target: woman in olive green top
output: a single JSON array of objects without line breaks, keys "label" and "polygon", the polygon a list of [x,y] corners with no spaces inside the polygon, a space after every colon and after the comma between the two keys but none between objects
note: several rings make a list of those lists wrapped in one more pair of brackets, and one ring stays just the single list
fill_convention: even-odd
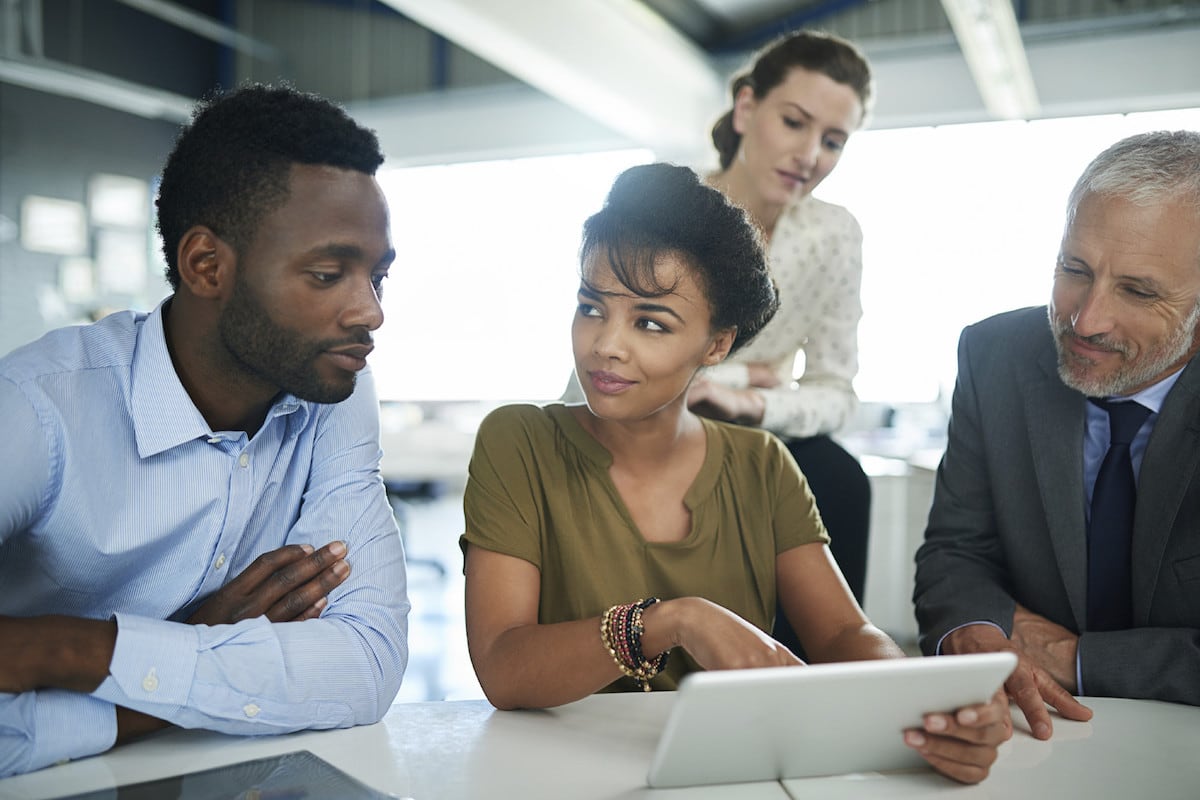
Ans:
[{"label": "woman in olive green top", "polygon": [[[471,658],[487,698],[499,708],[546,707],[573,701],[603,689],[673,688],[687,671],[802,664],[770,635],[777,597],[813,662],[904,657],[898,646],[864,617],[829,554],[826,534],[805,481],[785,447],[768,432],[702,419],[687,409],[686,390],[700,368],[716,364],[755,335],[779,306],[757,234],[740,211],[685,168],[659,164],[631,168],[618,178],[603,208],[584,225],[582,280],[572,334],[575,364],[587,405],[509,406],[491,413],[480,427],[465,495],[466,621]],[[999,697],[991,703],[927,717],[924,731],[906,731],[906,741],[940,771],[960,781],[981,781],[1010,730],[1007,704]]]}]

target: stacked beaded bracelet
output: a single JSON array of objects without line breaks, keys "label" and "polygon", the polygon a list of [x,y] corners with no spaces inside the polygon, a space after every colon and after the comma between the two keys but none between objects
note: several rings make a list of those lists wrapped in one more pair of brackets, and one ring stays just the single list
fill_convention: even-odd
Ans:
[{"label": "stacked beaded bracelet", "polygon": [[665,668],[669,651],[664,651],[652,661],[646,659],[642,651],[641,638],[643,633],[642,614],[645,609],[657,602],[658,598],[652,597],[629,604],[611,606],[601,618],[600,633],[603,644],[623,673],[641,684],[643,691],[650,691],[649,681]]}]

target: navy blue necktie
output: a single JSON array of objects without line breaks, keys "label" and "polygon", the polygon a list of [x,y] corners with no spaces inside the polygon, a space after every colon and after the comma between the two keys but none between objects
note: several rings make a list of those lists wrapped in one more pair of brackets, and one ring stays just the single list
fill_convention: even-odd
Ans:
[{"label": "navy blue necktie", "polygon": [[1099,470],[1093,491],[1088,538],[1087,627],[1091,631],[1122,630],[1131,627],[1131,545],[1136,495],[1136,486],[1129,446],[1151,410],[1135,402],[1113,402],[1089,398],[1092,403],[1108,411],[1110,423],[1110,444]]}]

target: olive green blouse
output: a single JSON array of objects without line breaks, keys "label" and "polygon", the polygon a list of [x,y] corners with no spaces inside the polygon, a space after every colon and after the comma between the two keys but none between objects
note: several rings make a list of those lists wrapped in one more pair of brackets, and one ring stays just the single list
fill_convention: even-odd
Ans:
[{"label": "olive green blouse", "polygon": [[[464,498],[466,532],[460,541],[465,552],[467,543],[526,560],[541,570],[539,623],[553,623],[599,616],[610,606],[652,596],[664,599],[698,595],[727,608],[768,633],[776,610],[775,558],[778,553],[806,543],[829,541],[806,481],[783,444],[770,432],[703,419],[707,440],[705,461],[683,501],[692,515],[692,530],[682,541],[663,543],[644,540],[608,474],[612,455],[580,425],[568,407],[558,403],[545,406],[513,405],[497,409],[486,417],[478,431]],[[674,689],[683,675],[698,668],[684,653],[672,653],[666,670],[651,682],[654,689]],[[636,682],[624,677],[608,688],[616,690],[637,688]]]}]

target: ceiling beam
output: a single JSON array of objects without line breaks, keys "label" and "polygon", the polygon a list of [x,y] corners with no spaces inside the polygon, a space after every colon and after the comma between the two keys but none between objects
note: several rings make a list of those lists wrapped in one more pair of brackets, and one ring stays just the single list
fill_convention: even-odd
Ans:
[{"label": "ceiling beam", "polygon": [[0,82],[23,86],[27,88],[85,101],[151,119],[162,119],[180,123],[190,120],[194,99],[151,87],[122,80],[109,75],[45,59],[0,58]]},{"label": "ceiling beam", "polygon": [[710,50],[723,55],[737,55],[744,58],[748,52],[758,50],[776,39],[799,29],[812,26],[829,17],[848,12],[859,6],[866,4],[870,0],[818,0],[818,1],[742,32],[726,40],[714,43]]},{"label": "ceiling beam", "polygon": [[246,35],[231,27],[168,0],[115,0],[118,2],[186,30],[194,34],[268,62],[278,62],[280,58],[279,51],[273,46]]},{"label": "ceiling beam", "polygon": [[633,0],[557,0],[537,3],[522,0],[382,0],[398,11],[545,93],[582,112],[637,143],[668,153],[694,151],[705,143],[704,133],[724,106],[724,80],[707,56],[651,10]]}]

